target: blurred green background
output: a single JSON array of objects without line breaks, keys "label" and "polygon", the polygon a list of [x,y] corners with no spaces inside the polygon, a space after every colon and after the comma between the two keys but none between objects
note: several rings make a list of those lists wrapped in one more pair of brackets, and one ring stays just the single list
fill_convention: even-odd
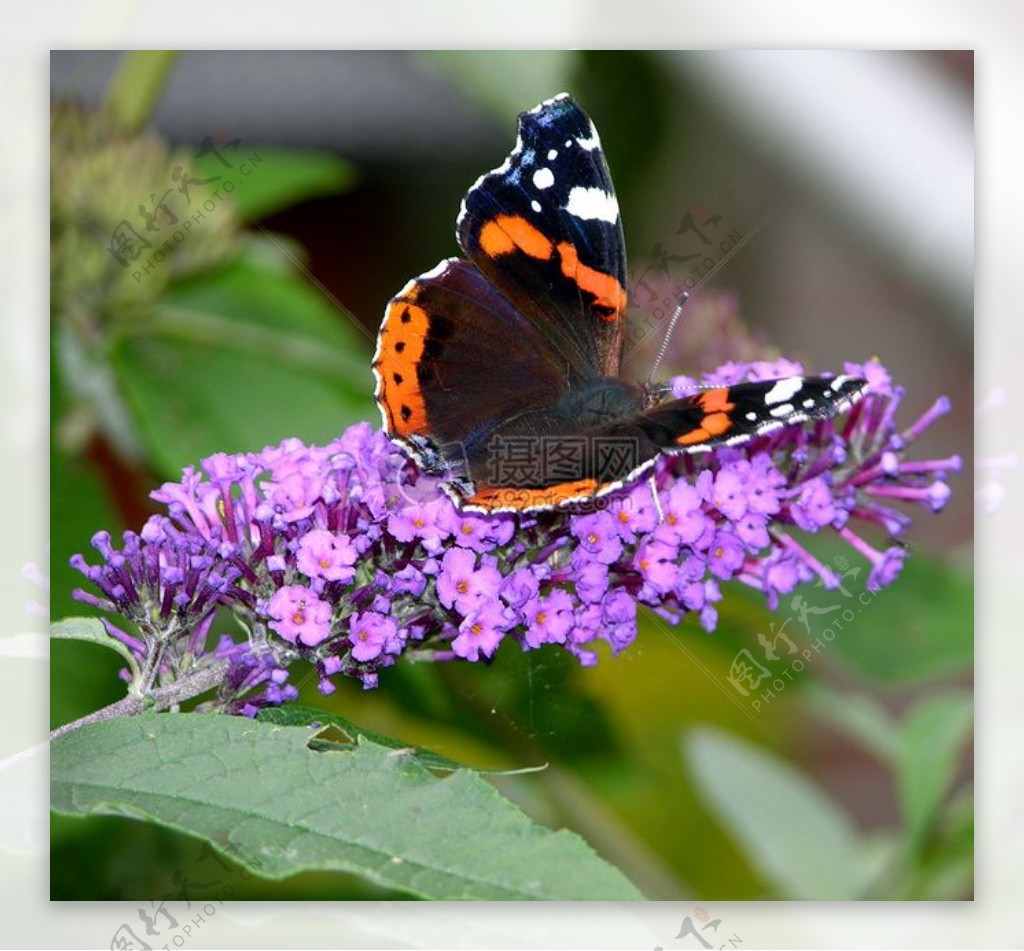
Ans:
[{"label": "blurred green background", "polygon": [[[55,618],[90,612],[69,595],[80,579],[66,565],[98,529],[137,528],[153,509],[146,493],[210,452],[255,450],[291,435],[321,443],[360,418],[376,421],[369,367],[373,335],[386,302],[409,278],[455,252],[454,221],[465,188],[511,149],[517,112],[567,88],[592,116],[601,134],[620,199],[634,278],[654,267],[688,211],[708,211],[751,240],[717,272],[709,289],[735,292],[745,324],[784,353],[819,371],[879,354],[907,391],[905,422],[946,392],[956,408],[920,445],[919,456],[960,453],[966,464],[947,512],[915,521],[906,573],[891,589],[855,605],[866,571],[848,581],[851,598],[812,588],[808,629],[785,602],[775,615],[745,588],[727,587],[718,630],[710,636],[689,620],[676,629],[647,614],[634,647],[585,671],[559,651],[502,650],[492,665],[396,665],[370,693],[353,684],[324,699],[308,673],[300,701],[477,767],[550,766],[542,771],[492,780],[540,823],[573,828],[653,899],[971,898],[973,887],[971,688],[973,637],[971,445],[972,333],[971,187],[973,61],[970,54],[750,54],[609,52],[491,53],[61,53],[52,54],[51,226],[51,614]],[[122,818],[52,819],[51,898],[133,899],[168,894],[196,858],[196,841]],[[51,654],[51,718],[56,726],[120,698],[117,663],[89,645],[61,642]],[[238,897],[284,899],[401,898],[344,875],[319,873],[276,883],[237,878]],[[696,372],[715,347],[687,317],[664,372]],[[744,694],[729,678],[741,650],[767,671],[759,690]],[[856,616],[816,652],[836,603]],[[822,559],[855,558],[848,551],[818,546]],[[769,658],[758,635],[772,638],[786,632]],[[844,149],[852,128],[862,149]],[[642,353],[628,368],[644,374]]]}]

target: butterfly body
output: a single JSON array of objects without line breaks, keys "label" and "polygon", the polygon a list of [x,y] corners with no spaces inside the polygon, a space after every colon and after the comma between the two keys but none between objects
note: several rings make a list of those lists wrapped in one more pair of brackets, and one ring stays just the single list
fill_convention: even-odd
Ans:
[{"label": "butterfly body", "polygon": [[625,251],[617,202],[596,129],[572,99],[563,94],[520,116],[516,147],[500,167],[481,177],[466,195],[457,225],[457,238],[468,259],[450,258],[409,283],[387,306],[373,365],[384,428],[429,472],[446,475],[445,490],[463,509],[486,511],[533,511],[565,506],[605,495],[642,475],[662,454],[694,452],[742,442],[780,426],[833,415],[861,396],[866,382],[846,377],[809,377],[717,387],[676,399],[666,385],[644,386],[619,377],[625,322]]}]

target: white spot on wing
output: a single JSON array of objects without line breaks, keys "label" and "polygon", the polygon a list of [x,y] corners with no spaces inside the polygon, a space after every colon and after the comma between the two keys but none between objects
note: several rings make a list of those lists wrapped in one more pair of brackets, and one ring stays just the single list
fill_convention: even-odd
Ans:
[{"label": "white spot on wing", "polygon": [[784,404],[774,407],[770,410],[770,414],[774,417],[779,418],[787,417],[795,412],[794,407],[791,403],[784,403]]},{"label": "white spot on wing", "polygon": [[614,224],[618,220],[619,212],[619,207],[615,196],[595,187],[587,187],[577,186],[571,189],[565,210],[576,217],[585,220],[600,219]]},{"label": "white spot on wing", "polygon": [[852,377],[845,375],[837,375],[830,385],[830,389],[834,391],[839,391],[846,383],[852,379]]},{"label": "white spot on wing", "polygon": [[547,155],[548,160],[554,160],[558,155],[557,149],[550,149]]},{"label": "white spot on wing", "polygon": [[757,420],[758,416],[756,412],[751,411],[746,414],[746,419],[752,422]]},{"label": "white spot on wing", "polygon": [[553,172],[548,168],[542,168],[534,172],[532,181],[535,187],[542,190],[551,187],[555,181]]},{"label": "white spot on wing", "polygon": [[534,212],[540,213],[542,209],[541,204],[536,200],[531,200],[531,207]]},{"label": "white spot on wing", "polygon": [[802,404],[804,408],[809,409],[813,408],[815,404],[814,398],[809,398],[804,400]]},{"label": "white spot on wing", "polygon": [[588,138],[579,137],[575,140],[583,149],[590,151],[599,148],[601,144],[599,136],[595,127],[591,122],[590,130],[590,134]]},{"label": "white spot on wing", "polygon": [[765,395],[765,404],[770,405],[790,400],[803,387],[803,382],[799,377],[779,380]]}]

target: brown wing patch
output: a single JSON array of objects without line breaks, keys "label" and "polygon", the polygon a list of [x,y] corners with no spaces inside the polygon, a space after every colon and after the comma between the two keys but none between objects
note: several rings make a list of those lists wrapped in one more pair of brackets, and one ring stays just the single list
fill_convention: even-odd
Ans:
[{"label": "brown wing patch", "polygon": [[417,366],[422,358],[429,328],[429,316],[416,302],[419,286],[414,282],[388,305],[378,338],[378,351],[372,366],[378,381],[375,397],[382,409],[386,432],[394,437],[427,432],[427,419],[425,406],[417,376]]}]

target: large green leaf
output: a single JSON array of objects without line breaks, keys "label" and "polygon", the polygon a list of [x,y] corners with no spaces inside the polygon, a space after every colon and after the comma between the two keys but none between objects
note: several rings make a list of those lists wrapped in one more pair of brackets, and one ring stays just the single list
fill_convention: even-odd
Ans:
[{"label": "large green leaf", "polygon": [[913,847],[919,846],[954,778],[960,754],[971,730],[973,707],[971,696],[961,693],[951,693],[922,700],[911,710],[903,726],[899,739],[898,770],[898,787],[910,842]]},{"label": "large green leaf", "polygon": [[362,340],[347,314],[341,313],[303,280],[243,261],[171,288],[154,311],[127,331],[114,355],[116,371],[149,452],[166,475],[176,476],[181,467],[213,452],[254,451],[293,435],[314,443],[328,441],[353,422],[373,415],[369,340]]},{"label": "large green leaf", "polygon": [[340,157],[327,152],[283,149],[240,142],[234,149],[215,144],[220,157],[213,152],[190,159],[190,172],[198,178],[207,179],[219,176],[222,184],[228,180],[234,186],[229,195],[241,215],[250,220],[266,216],[303,200],[348,190],[356,180],[356,173],[352,164]]},{"label": "large green leaf", "polygon": [[690,767],[706,804],[731,832],[750,861],[787,898],[798,900],[844,900],[858,897],[880,865],[876,851],[860,841],[849,819],[831,799],[787,763],[750,744],[711,728],[699,728],[690,733],[685,749]]},{"label": "large green leaf", "polygon": [[[305,707],[289,704],[284,706],[264,708],[259,715],[260,722],[283,726],[311,727],[319,731],[313,743],[314,748],[350,750],[355,748],[360,740],[367,740],[378,745],[412,756],[422,765],[433,771],[451,772],[464,767],[463,765],[423,747],[416,747],[365,729],[340,715]],[[334,729],[320,730],[325,727]]]},{"label": "large green leaf", "polygon": [[439,778],[412,756],[361,738],[349,751],[313,752],[308,727],[284,727],[214,714],[152,714],[95,723],[57,739],[51,753],[51,807],[60,812],[114,814],[151,820],[208,839],[218,850],[238,850],[263,877],[280,878],[303,870],[330,869],[354,872],[373,882],[432,899],[638,900],[643,897],[617,870],[599,858],[581,838],[566,830],[553,832],[535,824],[476,773],[463,769]]}]

